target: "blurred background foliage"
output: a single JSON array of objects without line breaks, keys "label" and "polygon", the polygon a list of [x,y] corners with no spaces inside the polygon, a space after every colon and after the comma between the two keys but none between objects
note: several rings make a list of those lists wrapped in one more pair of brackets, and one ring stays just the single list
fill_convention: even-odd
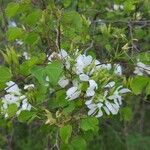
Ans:
[{"label": "blurred background foliage", "polygon": [[[14,80],[18,78],[17,74],[21,73],[24,76],[28,75],[31,66],[35,64],[40,64],[46,58],[45,54],[49,55],[52,51],[56,51],[59,47],[71,51],[75,49],[79,49],[92,55],[103,62],[119,63],[125,68],[123,72],[129,80],[134,80],[131,86],[134,92],[134,95],[130,95],[125,99],[124,106],[121,110],[120,115],[112,118],[104,119],[100,119],[100,130],[94,134],[89,131],[85,133],[81,133],[82,137],[76,137],[71,144],[74,150],[82,150],[86,149],[99,150],[149,150],[150,146],[150,118],[150,105],[149,96],[150,92],[146,92],[144,88],[146,84],[140,85],[145,80],[137,77],[135,80],[133,73],[136,61],[139,57],[145,64],[150,64],[149,44],[150,42],[150,0],[63,0],[0,0],[0,50],[5,53],[6,51],[6,46],[9,47],[13,46],[20,55],[24,50],[34,57],[28,62],[24,63],[19,55],[15,60],[16,60],[14,68],[12,65],[12,72],[15,72]],[[20,123],[12,119],[5,121],[0,117],[0,149],[31,150],[51,149],[52,143],[55,143],[55,128],[50,128],[40,122],[33,122],[32,124]],[[0,63],[4,63],[2,55],[0,55]],[[144,77],[147,78],[146,85],[150,77]],[[60,149],[68,149],[70,148],[63,147]],[[12,21],[16,23],[16,25],[12,25]],[[2,83],[0,89],[3,88]]]}]

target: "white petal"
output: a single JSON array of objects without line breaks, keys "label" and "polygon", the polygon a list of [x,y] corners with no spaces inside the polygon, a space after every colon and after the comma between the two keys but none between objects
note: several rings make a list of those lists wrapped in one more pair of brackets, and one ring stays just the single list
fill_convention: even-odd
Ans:
[{"label": "white petal", "polygon": [[122,74],[122,68],[119,64],[115,64],[115,68],[114,73],[121,76]]},{"label": "white petal", "polygon": [[124,88],[120,90],[119,89],[119,93],[123,94],[126,93],[127,93],[132,91],[127,88]]},{"label": "white petal", "polygon": [[95,117],[99,118],[100,117],[104,114],[103,113],[101,109],[99,109],[98,113]]},{"label": "white petal", "polygon": [[87,66],[90,64],[91,64],[92,60],[92,56],[88,55],[90,56],[85,56],[84,54],[84,58],[83,61],[86,67]]},{"label": "white petal", "polygon": [[93,80],[89,80],[90,88],[93,89],[93,90],[98,88],[98,87],[97,83]]},{"label": "white petal", "polygon": [[80,76],[79,74],[79,77],[81,81],[88,81],[89,80],[89,76],[85,74],[81,74]]},{"label": "white petal", "polygon": [[67,97],[69,97],[74,93],[77,91],[77,87],[72,87],[68,89],[66,93],[67,93]]},{"label": "white petal", "polygon": [[28,84],[30,85],[25,85],[24,87],[25,91],[27,89],[34,88],[34,84]]},{"label": "white petal", "polygon": [[114,115],[118,113],[118,111],[114,108],[110,102],[106,101],[105,103],[110,112]]},{"label": "white petal", "polygon": [[67,79],[63,76],[63,78],[62,76],[58,82],[59,85],[63,88],[67,86],[69,84],[69,80]]},{"label": "white petal", "polygon": [[89,110],[88,113],[89,116],[95,114],[96,112],[95,113],[96,109],[97,108],[92,108],[94,109]]},{"label": "white petal", "polygon": [[100,108],[104,105],[103,104],[99,102],[97,105],[98,108]]},{"label": "white petal", "polygon": [[81,93],[81,91],[77,91],[71,95],[69,99],[69,100],[73,100],[79,97]]},{"label": "white petal", "polygon": [[105,87],[106,88],[112,88],[115,84],[115,82],[113,81],[109,82]]},{"label": "white petal", "polygon": [[62,48],[60,54],[62,58],[66,58],[68,55],[68,53],[64,50]]},{"label": "white petal", "polygon": [[86,92],[86,95],[87,97],[94,96],[95,92],[93,89],[88,88]]},{"label": "white petal", "polygon": [[86,105],[90,105],[92,103],[92,99],[88,100],[85,102]]},{"label": "white petal", "polygon": [[14,93],[18,95],[20,95],[20,90],[18,86],[15,82],[11,81],[10,81],[5,84],[9,87],[5,88],[5,89],[7,93]]},{"label": "white petal", "polygon": [[110,112],[106,106],[103,107],[103,108],[108,116],[109,114],[110,116]]}]

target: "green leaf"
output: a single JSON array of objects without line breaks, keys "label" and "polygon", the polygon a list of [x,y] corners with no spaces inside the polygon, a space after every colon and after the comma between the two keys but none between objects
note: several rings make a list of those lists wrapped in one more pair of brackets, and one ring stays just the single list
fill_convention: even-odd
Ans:
[{"label": "green leaf", "polygon": [[40,53],[36,56],[34,56],[30,58],[30,59],[23,62],[20,66],[20,74],[27,75],[29,74],[31,70],[36,64],[40,64],[44,62],[45,58],[46,57],[44,53]]},{"label": "green leaf", "polygon": [[46,83],[46,79],[45,68],[44,67],[36,66],[32,68],[31,71],[30,71],[33,76],[38,80],[40,84],[45,85]]},{"label": "green leaf", "polygon": [[136,76],[133,80],[131,84],[131,86],[133,93],[137,95],[142,93],[146,88],[149,82],[149,78],[148,77],[140,76]]},{"label": "green leaf", "polygon": [[98,126],[99,122],[97,118],[93,117],[86,117],[88,118],[81,119],[80,126],[81,129],[85,131],[91,130],[94,131],[98,129]]},{"label": "green leaf", "polygon": [[64,107],[68,105],[68,101],[64,98],[66,98],[66,91],[65,90],[61,90],[57,92],[56,97],[52,98],[48,103],[50,107],[51,108],[55,108]]},{"label": "green leaf", "polygon": [[31,26],[35,26],[39,21],[41,17],[42,13],[43,12],[39,9],[35,10],[34,10],[25,18],[24,19],[25,23],[26,23]]},{"label": "green leaf", "polygon": [[63,113],[65,114],[69,114],[69,113],[73,112],[74,108],[75,110],[75,106],[74,102],[70,102],[68,106],[63,109]]},{"label": "green leaf", "polygon": [[68,143],[69,139],[71,136],[72,130],[72,126],[71,125],[67,125],[60,128],[60,136],[62,141],[66,144]]},{"label": "green leaf", "polygon": [[71,4],[72,0],[63,0],[63,4],[66,9],[70,4]]},{"label": "green leaf", "polygon": [[14,41],[12,40],[18,39],[22,37],[23,33],[22,29],[17,27],[12,27],[10,28],[9,28],[6,34],[9,41]]},{"label": "green leaf", "polygon": [[12,104],[8,106],[7,112],[9,117],[13,117],[16,113],[18,109],[16,104]]},{"label": "green leaf", "polygon": [[4,83],[10,80],[12,76],[10,69],[6,67],[2,66],[0,66],[0,82]]},{"label": "green leaf", "polygon": [[86,141],[81,137],[76,137],[78,138],[74,138],[71,143],[71,148],[72,146],[73,150],[86,150],[87,149],[86,146]]},{"label": "green leaf", "polygon": [[19,8],[19,4],[14,2],[12,2],[8,4],[6,10],[6,15],[11,18],[11,17],[15,16]]},{"label": "green leaf", "polygon": [[122,108],[121,112],[122,118],[126,121],[130,121],[131,120],[133,116],[132,111],[130,107],[126,107]]},{"label": "green leaf", "polygon": [[27,44],[32,45],[36,44],[39,38],[39,35],[37,33],[33,32],[29,33],[28,32],[26,36],[25,37],[24,42]]},{"label": "green leaf", "polygon": [[32,112],[25,110],[21,111],[21,112],[18,117],[18,120],[21,122],[26,122],[30,119],[33,118],[31,117],[36,115]]},{"label": "green leaf", "polygon": [[53,62],[46,67],[45,71],[49,78],[50,83],[54,86],[57,85],[59,79],[61,74],[62,74],[63,70],[62,67],[62,63],[57,61],[56,61],[54,62]]}]

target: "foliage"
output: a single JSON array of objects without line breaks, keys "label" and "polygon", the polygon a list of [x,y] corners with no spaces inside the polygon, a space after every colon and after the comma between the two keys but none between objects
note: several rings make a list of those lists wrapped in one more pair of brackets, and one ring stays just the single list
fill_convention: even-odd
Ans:
[{"label": "foliage", "polygon": [[116,0],[110,1],[104,0],[100,2],[97,0],[64,0],[60,1],[56,0],[5,0],[0,0],[0,95],[0,149],[19,149],[24,150],[37,149],[49,149],[76,150],[93,149],[138,150],[148,150],[150,144],[149,139],[150,137],[149,122],[150,74],[150,55],[149,51],[150,33],[150,20],[150,6],[148,0]]}]

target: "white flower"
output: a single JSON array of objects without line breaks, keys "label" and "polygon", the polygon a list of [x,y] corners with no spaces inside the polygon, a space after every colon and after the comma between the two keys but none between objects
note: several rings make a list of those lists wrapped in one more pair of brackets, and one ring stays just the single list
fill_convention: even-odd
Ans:
[{"label": "white flower", "polygon": [[20,40],[16,39],[16,44],[21,45],[24,43]]},{"label": "white flower", "polygon": [[89,80],[89,76],[85,74],[80,74],[79,77],[81,81],[88,81]]},{"label": "white flower", "polygon": [[80,74],[83,73],[83,69],[89,65],[91,64],[92,60],[92,56],[81,55],[81,54],[77,57],[76,61],[76,65],[75,63],[76,69],[75,70],[76,74]]},{"label": "white flower", "polygon": [[120,90],[119,89],[123,87],[121,86],[119,86],[115,91],[113,94],[114,95],[109,96],[108,99],[113,100],[114,100],[117,105],[119,103],[120,106],[122,103],[122,98],[120,94],[124,94],[128,92],[132,92],[128,89],[126,88],[124,88]]},{"label": "white flower", "polygon": [[101,64],[96,66],[96,70],[105,69],[109,70],[113,67],[112,66],[109,62],[108,64]]},{"label": "white flower", "polygon": [[[88,108],[89,108],[88,115],[95,115],[95,117],[101,117],[103,115],[103,113],[101,109],[102,108],[103,104],[99,102],[99,103],[95,104],[94,103],[90,103],[88,104],[87,101],[86,104]],[[90,100],[91,101],[91,100]],[[98,112],[98,113],[97,112]],[[96,113],[97,113],[97,114]],[[96,115],[95,114],[96,114]]]},{"label": "white flower", "polygon": [[66,93],[67,95],[66,99],[73,100],[79,97],[81,93],[81,91],[79,91],[77,87],[72,87],[68,89]]},{"label": "white flower", "polygon": [[114,10],[116,10],[116,11],[120,9],[122,9],[120,10],[124,9],[124,6],[123,5],[119,5],[115,4],[113,6]]},{"label": "white flower", "polygon": [[61,77],[59,81],[58,80],[58,84],[63,88],[65,87],[69,84],[69,80],[65,78],[67,77],[64,76],[62,77]]},{"label": "white flower", "polygon": [[119,5],[115,4],[113,6],[114,10],[119,10]]},{"label": "white flower", "polygon": [[115,73],[117,75],[121,76],[122,74],[122,69],[121,65],[117,64],[115,64],[114,74]]},{"label": "white flower", "polygon": [[11,81],[7,82],[6,83],[7,87],[5,89],[7,93],[13,93],[17,95],[20,95],[20,90],[18,86],[15,82]]},{"label": "white flower", "polygon": [[96,93],[95,92],[94,90],[98,88],[98,87],[97,83],[93,80],[89,80],[89,84],[90,84],[88,88],[87,87],[86,95],[87,97],[92,96]]},{"label": "white flower", "polygon": [[24,51],[22,55],[27,61],[28,59],[29,61],[30,57],[28,53]]},{"label": "white flower", "polygon": [[24,88],[25,90],[29,89],[33,89],[34,88],[34,84],[28,84],[30,85],[25,85]]},{"label": "white flower", "polygon": [[113,103],[110,103],[110,102],[106,100],[105,103],[105,104],[110,112],[114,115],[118,113],[119,109],[119,107]]},{"label": "white flower", "polygon": [[3,99],[2,101],[7,104],[17,103],[17,102],[19,99],[19,97],[12,94],[6,94]]},{"label": "white flower", "polygon": [[8,24],[9,27],[17,27],[16,22],[14,21],[9,21]]},{"label": "white flower", "polygon": [[141,76],[144,74],[143,71],[144,70],[138,67],[135,67],[135,69],[133,73],[138,75]]}]

